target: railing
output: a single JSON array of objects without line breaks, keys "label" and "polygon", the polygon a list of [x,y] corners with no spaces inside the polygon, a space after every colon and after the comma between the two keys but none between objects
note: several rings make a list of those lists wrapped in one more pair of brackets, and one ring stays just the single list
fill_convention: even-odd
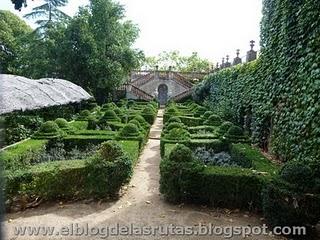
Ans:
[{"label": "railing", "polygon": [[146,92],[135,86],[131,84],[127,85],[127,90],[137,96],[140,97],[145,100],[150,100],[154,99],[154,97]]},{"label": "railing", "polygon": [[193,84],[189,82],[186,78],[178,73],[175,72],[173,76],[174,76],[174,80],[175,80],[182,85],[187,88],[191,88],[193,85]]},{"label": "railing", "polygon": [[132,84],[139,87],[140,86],[144,85],[145,84],[151,80],[154,79],[154,75],[151,71],[151,73],[149,73],[145,75],[141,76],[138,78],[132,81],[131,80],[131,84]]},{"label": "railing", "polygon": [[172,98],[174,101],[177,101],[189,96],[192,94],[192,89],[189,89],[177,95]]}]

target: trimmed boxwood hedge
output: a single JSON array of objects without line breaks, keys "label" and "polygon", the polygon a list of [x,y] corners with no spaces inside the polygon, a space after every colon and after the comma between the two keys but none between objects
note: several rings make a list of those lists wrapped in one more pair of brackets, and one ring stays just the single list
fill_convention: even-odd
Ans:
[{"label": "trimmed boxwood hedge", "polygon": [[[108,145],[120,150],[120,156],[110,160],[106,159],[105,164],[96,164],[97,161],[105,161],[98,155],[92,159],[82,160],[71,160],[50,162],[38,164],[25,169],[21,169],[13,171],[5,171],[5,176],[6,186],[5,190],[7,201],[7,209],[10,210],[10,205],[14,204],[14,200],[23,197],[26,202],[31,202],[37,198],[44,200],[54,200],[61,199],[68,200],[88,198],[102,198],[108,196],[113,196],[117,194],[121,185],[127,181],[132,172],[132,167],[138,158],[139,152],[138,141],[120,141],[116,142],[108,142]],[[111,152],[110,148],[107,152]]]},{"label": "trimmed boxwood hedge", "polygon": [[[164,157],[161,163],[161,172],[160,189],[167,199],[173,201],[188,201],[198,203],[203,203],[212,205],[216,207],[239,208],[253,210],[262,210],[262,191],[267,184],[271,181],[274,171],[277,167],[265,158],[262,158],[262,154],[258,152],[246,151],[241,148],[244,158],[254,161],[254,169],[250,169],[231,167],[223,167],[209,166],[207,167],[192,160],[187,164],[176,163],[172,157],[175,156],[174,151],[177,151],[177,146],[175,145],[170,153]],[[247,150],[250,146],[244,146]],[[270,166],[266,167],[267,161]],[[222,148],[225,146],[220,143]],[[220,152],[221,148],[216,150]],[[262,161],[262,164],[257,163]]]}]

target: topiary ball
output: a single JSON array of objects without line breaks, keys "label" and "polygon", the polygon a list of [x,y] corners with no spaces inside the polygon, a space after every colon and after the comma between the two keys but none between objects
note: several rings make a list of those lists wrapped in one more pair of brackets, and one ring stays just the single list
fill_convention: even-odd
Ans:
[{"label": "topiary ball", "polygon": [[129,123],[127,124],[121,129],[120,134],[121,137],[138,137],[140,134],[138,127],[134,124],[133,123]]},{"label": "topiary ball", "polygon": [[88,117],[90,115],[90,111],[88,110],[84,110],[80,112],[80,116],[83,117]]},{"label": "topiary ball", "polygon": [[284,180],[290,183],[302,188],[309,187],[313,182],[313,177],[312,179],[313,174],[312,169],[304,163],[303,162],[295,161],[288,161],[283,167],[280,172],[280,177]]},{"label": "topiary ball", "polygon": [[99,124],[97,119],[93,116],[91,116],[90,118],[89,116],[87,130],[95,130],[99,129]]},{"label": "topiary ball", "polygon": [[39,132],[46,133],[55,133],[59,131],[59,127],[55,122],[51,121],[48,121],[44,123],[40,126]]},{"label": "topiary ball", "polygon": [[60,129],[68,128],[69,127],[69,123],[63,118],[57,118],[55,121],[55,122],[58,126]]},{"label": "topiary ball", "polygon": [[186,127],[183,123],[175,122],[171,122],[173,123],[169,123],[168,126],[165,127],[166,132],[169,132],[171,129],[178,128],[186,129]]},{"label": "topiary ball", "polygon": [[211,111],[207,111],[203,114],[202,118],[205,120],[207,120],[212,114],[213,116],[213,112]]},{"label": "topiary ball", "polygon": [[244,134],[243,129],[237,126],[234,126],[230,127],[228,131],[227,131],[229,135],[236,136],[243,136]]},{"label": "topiary ball", "polygon": [[178,128],[174,128],[170,130],[168,134],[165,134],[165,138],[169,140],[189,140],[190,138],[190,134],[186,129]]},{"label": "topiary ball", "polygon": [[182,144],[176,144],[174,148],[172,150],[169,155],[169,160],[175,162],[189,162],[193,160],[193,154],[191,150],[189,148]]},{"label": "topiary ball", "polygon": [[167,122],[168,124],[171,123],[175,122],[182,123],[181,119],[178,117],[174,116],[170,118],[169,119]]},{"label": "topiary ball", "polygon": [[231,122],[227,121],[225,122],[223,122],[219,128],[218,132],[220,135],[224,135],[227,131],[228,132],[229,129],[235,125]]},{"label": "topiary ball", "polygon": [[221,119],[218,115],[213,114],[211,115],[210,115],[208,119],[204,122],[207,125],[216,126],[220,126],[222,124],[222,120]]},{"label": "topiary ball", "polygon": [[104,114],[101,120],[104,121],[117,122],[121,122],[121,120],[116,114],[114,110],[107,110]]},{"label": "topiary ball", "polygon": [[154,122],[155,114],[155,113],[152,108],[148,107],[145,107],[142,111],[142,113],[141,114],[144,119],[150,124],[152,124]]},{"label": "topiary ball", "polygon": [[208,108],[202,107],[204,106],[201,106],[197,107],[197,108],[194,115],[196,116],[194,117],[199,117],[205,113],[207,109]]},{"label": "topiary ball", "polygon": [[116,160],[117,158],[122,156],[125,154],[118,142],[114,141],[110,141],[102,143],[97,153],[98,157],[105,160],[106,161],[112,162]]},{"label": "topiary ball", "polygon": [[171,106],[173,107],[169,107],[166,109],[166,113],[171,114],[169,115],[174,115],[178,114],[178,111],[175,107]]},{"label": "topiary ball", "polygon": [[117,107],[115,103],[111,102],[112,103],[107,103],[102,105],[102,109],[103,111],[112,110]]},{"label": "topiary ball", "polygon": [[34,134],[33,138],[38,139],[51,139],[58,138],[62,136],[63,136],[63,132],[59,127],[54,121],[47,121],[41,125],[38,131]]},{"label": "topiary ball", "polygon": [[133,120],[135,120],[139,122],[140,124],[146,128],[148,128],[150,126],[148,122],[140,115],[135,115],[137,116],[134,116]]},{"label": "topiary ball", "polygon": [[131,123],[137,126],[139,130],[144,131],[145,129],[144,128],[137,120],[133,119],[128,122]]}]

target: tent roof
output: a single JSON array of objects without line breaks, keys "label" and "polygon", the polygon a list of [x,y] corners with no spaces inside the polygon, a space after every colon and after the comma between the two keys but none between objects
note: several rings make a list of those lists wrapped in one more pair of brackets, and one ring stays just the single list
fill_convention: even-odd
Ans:
[{"label": "tent roof", "polygon": [[68,81],[61,79],[44,78],[38,80],[34,80],[23,77],[12,75],[0,74],[0,114],[9,113],[18,110],[30,110],[59,105],[64,105],[69,103],[80,102],[92,98],[92,96],[79,86]]}]

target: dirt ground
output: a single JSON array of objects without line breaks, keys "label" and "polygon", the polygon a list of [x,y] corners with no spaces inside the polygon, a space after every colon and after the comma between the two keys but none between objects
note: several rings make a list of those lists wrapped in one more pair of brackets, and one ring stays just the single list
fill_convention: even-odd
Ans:
[{"label": "dirt ground", "polygon": [[[106,238],[106,232],[101,233],[104,227],[117,225],[134,227],[151,226],[155,227],[160,226],[187,226],[194,227],[202,224],[222,227],[255,226],[260,226],[263,224],[261,216],[256,216],[246,212],[211,209],[204,206],[182,205],[174,205],[165,201],[159,192],[160,136],[163,125],[162,122],[163,110],[160,110],[157,118],[151,129],[149,141],[148,141],[137,165],[134,170],[134,174],[128,186],[124,187],[124,192],[119,200],[105,203],[103,202],[86,201],[74,203],[55,203],[42,205],[35,209],[29,209],[23,212],[8,214],[4,223],[6,234],[5,239],[96,239],[171,239],[175,240],[182,239],[227,239],[222,236],[184,236],[180,235],[181,231],[176,230],[175,234],[167,236],[160,234],[141,236],[141,232],[135,231],[136,235],[126,236],[111,236]],[[82,226],[87,224],[91,227],[100,228],[100,235],[96,235],[97,231],[93,231],[92,234],[97,236],[88,236],[86,233],[81,236],[77,236],[73,231],[73,236],[63,236],[61,231],[50,236],[16,236],[14,232],[14,227],[33,226],[42,226],[55,227],[55,229],[59,229],[64,226],[72,226],[69,224],[78,224]],[[234,236],[228,239],[253,239],[260,240],[281,239],[274,236]],[[125,231],[122,235],[126,235]]]}]

